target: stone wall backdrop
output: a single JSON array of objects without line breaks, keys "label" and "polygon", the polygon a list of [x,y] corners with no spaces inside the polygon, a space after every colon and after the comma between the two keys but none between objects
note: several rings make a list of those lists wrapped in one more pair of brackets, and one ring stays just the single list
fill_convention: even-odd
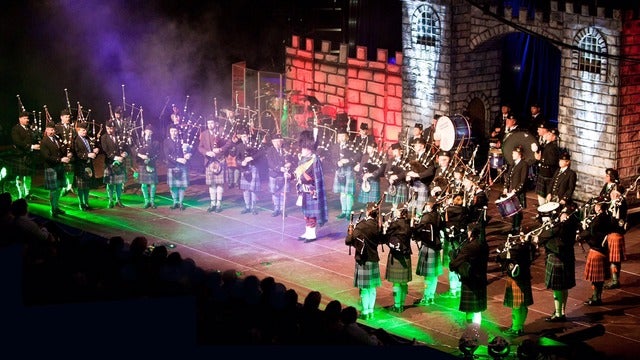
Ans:
[{"label": "stone wall backdrop", "polygon": [[[634,182],[640,173],[640,20],[631,18],[630,14],[626,14],[623,24],[621,44],[622,48],[621,53],[625,58],[631,58],[635,61],[622,61],[620,65],[620,104],[618,160],[617,164],[623,185],[629,185]],[[640,197],[632,193],[626,198],[630,202],[634,200],[637,204]]]},{"label": "stone wall backdrop", "polygon": [[[291,46],[286,48],[286,89],[313,95],[324,105],[334,107],[337,114],[345,114],[358,123],[367,122],[374,127],[374,135],[389,145],[417,122],[429,127],[434,114],[449,116],[464,114],[477,124],[471,124],[475,131],[487,136],[492,118],[502,104],[499,93],[501,81],[501,40],[507,35],[524,31],[545,39],[560,52],[558,123],[562,146],[568,149],[572,157],[572,168],[579,174],[575,198],[583,202],[600,192],[606,167],[619,168],[624,186],[630,184],[640,172],[640,64],[640,20],[613,8],[590,8],[566,2],[559,8],[558,2],[552,1],[548,13],[528,13],[525,9],[514,15],[511,9],[499,9],[493,6],[477,8],[473,2],[462,0],[402,0],[403,52],[395,54],[395,62],[389,61],[387,51],[379,48],[376,61],[367,61],[366,47],[358,47],[356,58],[348,58],[346,44],[339,44],[337,52],[328,41],[323,41],[319,52],[313,48],[314,41],[293,36]],[[584,43],[594,50],[585,52]],[[636,60],[622,61],[627,56]]]},{"label": "stone wall backdrop", "polygon": [[[505,18],[518,27],[545,38],[561,52],[558,126],[560,131],[562,147],[566,147],[572,155],[572,168],[578,172],[578,181],[575,198],[584,201],[598,193],[603,182],[605,168],[619,168],[624,181],[632,181],[638,173],[638,127],[638,80],[640,73],[637,63],[621,64],[619,60],[622,53],[623,14],[617,10],[595,9],[595,13],[585,6],[578,9],[566,1],[561,10],[556,2],[551,2],[550,13],[545,16],[541,13],[529,14],[522,9],[517,16],[512,16],[511,9],[503,9],[499,15],[495,5],[481,9],[464,0],[430,0],[424,1],[404,0],[404,35],[404,118],[408,121],[420,119],[417,115],[438,112],[445,114],[464,114],[472,104],[484,104],[484,130],[486,136],[492,117],[502,104],[499,96],[501,65],[500,38],[520,30],[497,20],[494,15]],[[421,50],[411,33],[416,27],[415,21],[424,23],[425,15],[417,15],[424,8],[429,8],[426,18],[438,20],[440,40],[430,43]],[[606,54],[597,60],[599,72],[594,73],[581,68],[579,44],[585,37],[595,40],[594,47]],[[638,49],[638,20],[627,19],[624,29],[626,39],[625,50],[629,55]],[[436,89],[424,97],[418,96],[425,83],[435,84]],[[425,78],[418,75],[426,73],[431,75]]]}]

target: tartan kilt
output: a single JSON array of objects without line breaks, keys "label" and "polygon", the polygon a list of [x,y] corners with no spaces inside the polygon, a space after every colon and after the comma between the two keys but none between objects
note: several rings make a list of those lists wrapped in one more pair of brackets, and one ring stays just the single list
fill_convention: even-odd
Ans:
[{"label": "tartan kilt", "polygon": [[607,239],[609,250],[609,261],[613,263],[614,262],[618,263],[626,260],[625,240],[623,235],[619,233],[611,233],[607,235]]},{"label": "tartan kilt", "polygon": [[[240,190],[247,190],[255,192],[260,190],[260,179],[258,170],[255,165],[248,165],[248,168],[241,170],[240,183]],[[249,181],[245,175],[245,171],[249,171],[251,174],[251,178]]]},{"label": "tartan kilt", "polygon": [[361,265],[356,262],[355,264],[354,277],[354,287],[361,288],[375,288],[381,285],[381,279],[380,275],[379,262],[374,262],[368,261],[363,265]]},{"label": "tartan kilt", "polygon": [[189,186],[188,171],[186,167],[176,167],[172,168],[167,168],[167,185],[171,188],[185,188]]},{"label": "tartan kilt", "polygon": [[472,288],[463,282],[461,287],[460,298],[459,310],[465,312],[479,312],[483,311],[487,309],[487,287],[483,286],[476,288]]},{"label": "tartan kilt", "polygon": [[441,257],[440,252],[426,246],[421,246],[419,252],[416,270],[416,275],[427,277],[435,277],[439,276],[443,274],[443,268],[441,262]]},{"label": "tartan kilt", "polygon": [[575,263],[571,264],[570,263],[566,264],[554,253],[548,253],[546,261],[545,280],[545,284],[548,289],[557,290],[564,290],[573,288],[576,284],[575,279]]},{"label": "tartan kilt", "polygon": [[213,166],[207,166],[205,170],[205,181],[206,185],[223,185],[225,182],[225,175],[227,166],[225,161],[219,161],[220,171],[216,174],[213,170]]},{"label": "tartan kilt", "polygon": [[544,197],[552,192],[553,182],[553,178],[543,177],[539,175],[538,176],[536,180],[535,189],[536,194]]},{"label": "tartan kilt", "polygon": [[387,194],[385,201],[387,203],[397,204],[401,204],[407,201],[408,197],[408,187],[406,183],[402,182],[401,182],[396,185],[397,192],[396,190],[396,195],[394,196]]},{"label": "tartan kilt", "polygon": [[523,306],[529,306],[534,303],[530,281],[530,279],[525,281],[518,282],[510,276],[505,277],[506,283],[504,296],[503,305],[510,308],[519,308]]},{"label": "tartan kilt", "polygon": [[411,256],[405,257],[401,254],[399,252],[390,250],[388,256],[387,260],[387,264],[385,274],[385,279],[393,283],[407,283],[412,280],[412,271]]},{"label": "tartan kilt", "polygon": [[611,277],[610,270],[610,266],[608,256],[590,248],[587,258],[584,270],[584,276],[585,280],[592,282],[603,282]]},{"label": "tartan kilt", "polygon": [[302,212],[304,217],[313,218],[320,218],[323,212],[322,207],[323,205],[318,197],[314,199],[311,193],[302,192],[297,195],[302,195],[303,199]]},{"label": "tartan kilt", "polygon": [[[85,164],[85,166],[80,168],[80,170],[75,170],[74,182],[74,186],[78,189],[90,189],[94,186],[94,182],[95,178],[93,174],[95,173],[92,164]],[[83,169],[90,167],[92,174],[90,175]]]},{"label": "tartan kilt", "polygon": [[34,162],[33,155],[24,155],[16,157],[15,161],[12,161],[13,165],[13,169],[14,175],[19,176],[33,176],[35,172],[34,169]]},{"label": "tartan kilt", "polygon": [[139,164],[137,170],[138,174],[138,178],[137,180],[139,184],[158,184],[159,180],[158,179],[157,168],[153,166],[153,171],[151,171],[151,172],[147,170],[147,166],[143,164]]},{"label": "tartan kilt", "polygon": [[50,190],[57,190],[65,187],[66,183],[66,179],[64,176],[64,168],[60,165],[53,168],[45,168],[44,173],[44,185],[45,189]]},{"label": "tartan kilt", "polygon": [[64,172],[66,173],[73,172],[75,171],[75,167],[72,160],[71,162],[70,162],[65,164],[64,165]]},{"label": "tartan kilt", "polygon": [[[284,184],[285,186],[285,181],[284,177],[269,177],[269,182],[268,184],[269,192],[273,194],[278,193],[278,194],[282,193],[283,189]],[[291,187],[290,184],[291,180],[290,180],[286,183],[286,187],[284,190],[285,193],[288,193]]]},{"label": "tartan kilt", "polygon": [[449,237],[445,237],[445,239],[442,239],[442,243],[443,247],[442,252],[442,263],[444,267],[448,268],[451,260],[449,253],[454,249],[454,246],[452,241]]},{"label": "tartan kilt", "polygon": [[[356,194],[356,186],[355,173],[353,167],[349,166],[337,167],[334,177],[333,190],[334,193]],[[338,179],[344,176],[344,179],[341,181]]]},{"label": "tartan kilt", "polygon": [[365,192],[360,188],[358,195],[358,202],[365,204],[369,202],[379,202],[381,194],[380,193],[380,181],[375,181],[370,178],[368,181],[370,185],[370,192]]},{"label": "tartan kilt", "polygon": [[126,169],[123,163],[122,165],[115,166],[111,165],[104,168],[103,179],[103,184],[121,184],[126,182]]}]

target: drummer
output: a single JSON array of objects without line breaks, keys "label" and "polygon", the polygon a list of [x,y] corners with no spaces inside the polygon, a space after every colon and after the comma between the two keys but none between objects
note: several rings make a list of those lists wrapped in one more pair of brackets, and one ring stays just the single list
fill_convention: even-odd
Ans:
[{"label": "drummer", "polygon": [[[503,190],[503,197],[510,198],[515,196],[523,209],[526,208],[526,183],[528,172],[528,164],[522,159],[524,152],[523,146],[518,145],[512,150],[513,165],[510,165],[508,171]],[[522,210],[512,216],[512,225],[511,230],[507,232],[515,235],[519,234],[523,217]]]},{"label": "drummer", "polygon": [[544,145],[538,151],[533,154],[538,163],[539,170],[536,182],[536,192],[538,199],[538,207],[550,201],[554,175],[559,166],[560,151],[557,140],[558,133],[558,129],[550,129],[549,123],[544,123],[540,125],[538,132],[543,134]]},{"label": "drummer", "polygon": [[490,161],[489,174],[491,179],[496,179],[500,169],[504,164],[504,159],[501,147],[501,142],[504,137],[508,115],[510,114],[511,109],[509,105],[501,105],[501,112],[495,117],[490,136],[489,143],[489,157]]}]

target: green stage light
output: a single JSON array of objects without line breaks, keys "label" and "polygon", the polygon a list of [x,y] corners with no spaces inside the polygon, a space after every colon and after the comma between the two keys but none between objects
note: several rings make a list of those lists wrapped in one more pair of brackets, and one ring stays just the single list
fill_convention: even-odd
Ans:
[{"label": "green stage light", "polygon": [[474,353],[480,345],[480,335],[479,331],[481,326],[471,323],[465,330],[459,340],[458,348],[462,352],[465,359],[471,359],[474,357]]}]

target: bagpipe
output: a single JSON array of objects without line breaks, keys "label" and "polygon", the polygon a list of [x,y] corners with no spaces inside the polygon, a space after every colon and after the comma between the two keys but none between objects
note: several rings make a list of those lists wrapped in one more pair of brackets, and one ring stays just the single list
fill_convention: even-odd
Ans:
[{"label": "bagpipe", "polygon": [[[514,235],[509,234],[502,248],[495,249],[498,254],[496,261],[502,265],[503,271],[508,272],[513,277],[517,277],[519,269],[516,265],[520,265],[519,261],[525,261],[533,262],[537,257],[540,244],[539,238],[542,233],[553,229],[561,223],[567,221],[570,217],[574,216],[578,217],[583,208],[591,206],[592,200],[591,200],[579,207],[574,206],[566,207],[561,211],[550,212],[543,215],[541,224],[537,227],[527,232]],[[583,220],[583,223],[590,223],[593,218],[589,217]],[[582,248],[582,243],[579,238],[577,230],[575,236]]]},{"label": "bagpipe", "polygon": [[392,182],[389,178],[394,175],[398,176],[401,172],[405,172],[411,170],[411,167],[409,157],[407,154],[403,154],[403,156],[398,159],[394,159],[394,160],[391,164],[390,172],[389,170],[386,174],[386,176],[389,181],[389,185],[387,191],[389,196],[396,196],[397,192],[397,186],[399,181],[405,182],[405,179],[401,179],[399,178]]},{"label": "bagpipe", "polygon": [[347,233],[351,238],[351,242],[347,242],[346,244],[349,248],[349,255],[351,255],[351,247],[354,247],[356,254],[356,262],[361,258],[364,253],[365,243],[365,239],[358,237],[353,237],[354,230],[357,224],[362,221],[365,213],[364,210],[361,210],[356,218],[354,212],[352,211],[349,217],[349,223],[347,229]]},{"label": "bagpipe", "polygon": [[369,155],[368,161],[361,166],[362,174],[362,179],[361,190],[367,194],[371,189],[371,185],[369,181],[369,176],[364,176],[367,174],[372,174],[378,170],[385,165],[386,157],[386,151],[379,151],[377,148],[373,153]]},{"label": "bagpipe", "polygon": [[[31,122],[28,128],[30,132],[31,139],[29,139],[31,145],[39,144],[41,140],[43,135],[44,129],[42,125],[43,122],[41,117],[41,113],[37,113],[40,115],[36,118],[35,114],[36,114],[35,110],[30,113],[34,116],[34,120],[32,124]],[[16,95],[18,100],[18,104],[21,111],[26,113],[26,109],[23,104],[21,100],[20,95]]]},{"label": "bagpipe", "polygon": [[496,261],[500,264],[502,272],[507,274],[513,278],[517,278],[520,274],[520,270],[522,266],[529,266],[536,256],[536,247],[527,239],[523,238],[518,235],[514,236],[510,235],[502,249],[497,249],[497,253]]}]

